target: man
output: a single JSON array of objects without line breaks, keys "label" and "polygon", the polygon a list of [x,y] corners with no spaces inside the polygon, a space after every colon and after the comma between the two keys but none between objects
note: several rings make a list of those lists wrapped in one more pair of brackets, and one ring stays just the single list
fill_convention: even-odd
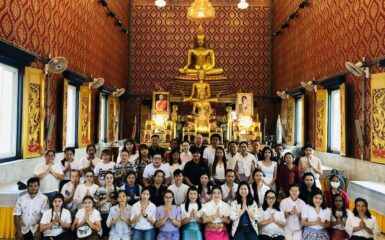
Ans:
[{"label": "man", "polygon": [[187,185],[190,186],[194,185],[195,186],[199,184],[200,180],[200,176],[204,173],[208,175],[210,178],[210,171],[208,166],[201,158],[200,150],[199,149],[195,147],[191,147],[190,150],[192,154],[193,158],[193,159],[186,163],[186,164],[184,168],[184,180]]},{"label": "man", "polygon": [[203,156],[204,150],[207,147],[203,145],[203,136],[200,134],[196,134],[195,138],[194,139],[194,144],[190,147],[190,151],[191,153],[191,148],[193,147],[198,148],[199,151],[201,156]]},{"label": "man", "polygon": [[183,203],[184,203],[187,196],[187,192],[189,188],[186,184],[183,184],[183,171],[179,169],[176,169],[173,173],[175,183],[169,186],[168,189],[172,191],[174,194],[175,205],[179,206]]},{"label": "man", "polygon": [[216,149],[219,145],[221,140],[221,138],[219,134],[214,134],[210,136],[210,138],[211,146],[205,148],[203,154],[203,160],[210,166],[213,164],[215,156],[216,150]]},{"label": "man", "polygon": [[169,162],[171,155],[170,157],[170,153],[174,150],[180,151],[179,141],[176,139],[172,139],[170,142],[170,151],[165,154],[163,158],[164,162]]},{"label": "man", "polygon": [[226,158],[228,162],[228,164],[227,168],[230,169],[234,169],[235,167],[236,162],[239,155],[238,150],[238,146],[237,142],[233,141],[232,141],[228,143],[228,153],[226,154]]},{"label": "man", "polygon": [[261,148],[260,150],[260,141],[258,140],[253,140],[252,143],[252,149],[251,154],[253,154],[257,160],[257,161],[265,159],[264,158]]},{"label": "man", "polygon": [[230,204],[235,198],[236,197],[236,193],[238,188],[238,184],[234,183],[235,178],[235,174],[234,170],[230,169],[227,169],[226,172],[226,182],[222,185],[221,185],[223,200],[224,201]]},{"label": "man", "polygon": [[275,149],[276,156],[272,159],[277,162],[278,166],[278,169],[285,164],[284,155],[284,149],[282,144],[276,144]]},{"label": "man", "polygon": [[41,233],[39,229],[39,225],[42,214],[49,208],[48,197],[39,192],[40,183],[38,177],[31,177],[27,182],[27,193],[24,195],[18,198],[16,204],[13,215],[14,215],[14,220],[16,231],[16,240],[32,240],[41,238]]},{"label": "man", "polygon": [[156,154],[160,154],[162,159],[165,153],[165,149],[159,146],[159,136],[157,135],[152,135],[151,140],[151,145],[149,149],[149,156],[152,157]]},{"label": "man", "polygon": [[161,154],[155,154],[153,157],[153,162],[145,167],[144,171],[143,172],[143,182],[144,186],[148,186],[154,175],[157,170],[162,170],[164,174],[165,182],[166,186],[170,185],[170,174],[168,168],[167,169],[166,165],[162,164],[162,159]]},{"label": "man", "polygon": [[163,197],[164,193],[167,189],[167,186],[163,184],[164,182],[165,177],[165,173],[161,170],[156,170],[154,174],[154,179],[152,183],[148,186],[150,194],[150,201],[158,207],[159,206],[163,204]]},{"label": "man", "polygon": [[80,181],[80,171],[75,169],[72,169],[70,173],[70,182],[65,183],[62,188],[61,190],[61,194],[63,194],[64,198],[64,203],[66,208],[74,215],[77,208],[76,204],[73,203],[73,197],[77,187]]}]

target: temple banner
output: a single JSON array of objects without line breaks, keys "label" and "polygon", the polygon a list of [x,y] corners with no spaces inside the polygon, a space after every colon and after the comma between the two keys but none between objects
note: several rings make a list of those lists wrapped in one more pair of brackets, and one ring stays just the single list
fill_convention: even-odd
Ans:
[{"label": "temple banner", "polygon": [[25,69],[23,95],[23,107],[22,140],[22,152],[23,158],[29,158],[36,157],[41,155],[44,149],[44,124],[45,114],[44,103],[45,97],[44,99],[45,80],[43,70],[26,67]]},{"label": "temple banner", "polygon": [[371,110],[372,114],[371,129],[371,161],[374,162],[385,164],[385,135],[384,131],[385,127],[385,121],[384,117],[385,113],[385,73],[381,73],[379,74],[375,74],[371,75]]},{"label": "temple banner", "polygon": [[107,103],[107,127],[106,136],[107,142],[111,142],[114,141],[114,135],[115,117],[115,110],[114,97],[110,95],[108,98]]},{"label": "temple banner", "polygon": [[79,97],[79,112],[78,133],[78,146],[80,147],[84,147],[91,143],[90,137],[91,135],[91,92],[88,86],[80,86]]},{"label": "temple banner", "polygon": [[291,97],[289,97],[289,99],[287,101],[287,120],[286,139],[286,143],[290,145],[294,145],[295,123],[295,99]]},{"label": "temple banner", "polygon": [[340,155],[345,156],[346,156],[346,87],[345,83],[342,83],[340,86],[340,99],[341,117],[341,144]]},{"label": "temple banner", "polygon": [[316,144],[315,149],[318,151],[326,152],[327,150],[327,135],[328,105],[328,92],[325,88],[316,92],[316,127],[315,142]]}]

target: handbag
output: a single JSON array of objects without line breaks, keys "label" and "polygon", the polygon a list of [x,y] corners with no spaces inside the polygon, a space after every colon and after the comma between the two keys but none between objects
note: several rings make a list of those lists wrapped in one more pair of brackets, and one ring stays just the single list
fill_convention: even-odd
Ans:
[{"label": "handbag", "polygon": [[81,239],[82,238],[84,238],[88,237],[92,234],[92,230],[89,226],[85,224],[86,225],[83,225],[77,228],[77,237]]}]

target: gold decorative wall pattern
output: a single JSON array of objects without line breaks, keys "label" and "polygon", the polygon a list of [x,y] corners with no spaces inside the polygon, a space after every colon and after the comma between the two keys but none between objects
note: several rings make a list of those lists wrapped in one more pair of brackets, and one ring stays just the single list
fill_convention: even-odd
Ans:
[{"label": "gold decorative wall pattern", "polygon": [[343,82],[340,86],[340,99],[341,117],[341,144],[340,155],[345,156],[346,156],[346,84],[344,83]]},{"label": "gold decorative wall pattern", "polygon": [[286,143],[290,145],[294,145],[295,123],[295,99],[291,97],[289,97],[289,99],[287,101],[287,120],[286,139]]},{"label": "gold decorative wall pattern", "polygon": [[63,148],[63,151],[66,146],[66,139],[67,121],[67,107],[68,89],[68,80],[66,79],[64,79],[63,93],[63,97],[62,101],[63,105],[63,113],[62,111],[63,116],[62,121],[63,121],[62,126],[62,150]]},{"label": "gold decorative wall pattern", "polygon": [[326,152],[327,150],[327,127],[328,99],[328,91],[325,89],[321,89],[323,90],[318,90],[316,94],[316,123],[315,144],[315,148],[317,151],[321,151]]},{"label": "gold decorative wall pattern", "polygon": [[371,161],[379,163],[385,164],[385,118],[384,120],[385,112],[385,73],[380,73],[371,75],[371,110],[372,114],[371,133],[371,147],[370,149]]},{"label": "gold decorative wall pattern", "polygon": [[115,117],[116,112],[115,105],[116,107],[115,98],[111,95],[110,95],[107,100],[107,123],[106,140],[107,142],[111,142],[115,140],[115,127],[116,115]]},{"label": "gold decorative wall pattern", "polygon": [[79,113],[78,134],[78,146],[80,147],[84,147],[91,143],[91,91],[88,86],[80,86],[79,97]]},{"label": "gold decorative wall pattern", "polygon": [[45,117],[44,100],[45,78],[42,70],[26,67],[25,69],[23,95],[23,107],[22,140],[22,150],[23,158],[29,158],[39,156],[41,155],[44,149],[44,119]]}]

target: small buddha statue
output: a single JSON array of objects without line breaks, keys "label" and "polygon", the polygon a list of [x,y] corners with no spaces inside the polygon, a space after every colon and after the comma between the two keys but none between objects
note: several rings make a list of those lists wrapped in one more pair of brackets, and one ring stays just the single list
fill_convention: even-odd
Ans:
[{"label": "small buddha statue", "polygon": [[172,107],[171,120],[175,122],[176,120],[177,122],[178,114],[178,105],[173,105]]}]

